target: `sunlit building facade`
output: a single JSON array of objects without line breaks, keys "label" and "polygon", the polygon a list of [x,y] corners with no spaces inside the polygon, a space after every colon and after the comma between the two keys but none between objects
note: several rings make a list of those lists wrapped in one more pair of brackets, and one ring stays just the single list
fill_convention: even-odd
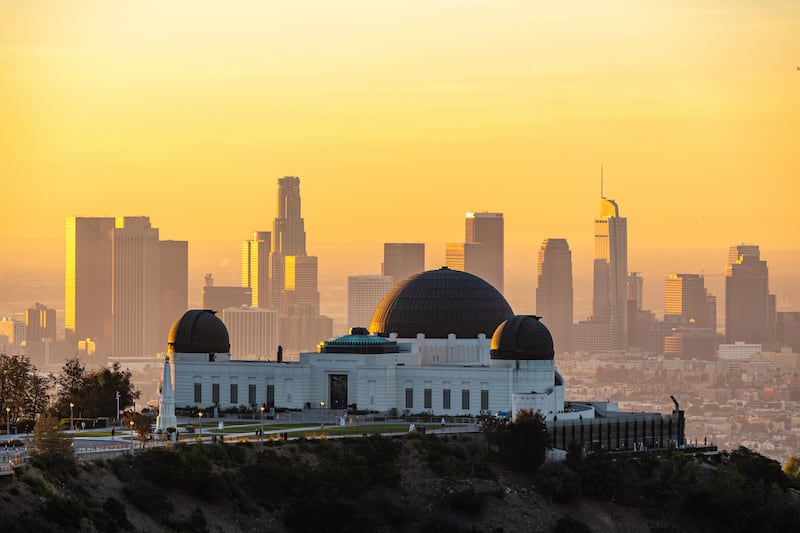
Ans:
[{"label": "sunlit building facade", "polygon": [[249,287],[252,292],[252,299],[251,306],[267,309],[271,308],[270,295],[269,270],[271,246],[271,233],[267,231],[256,231],[253,235],[253,239],[244,241],[242,247],[242,287]]},{"label": "sunlit building facade", "polygon": [[594,266],[593,322],[609,324],[609,334],[612,350],[619,351],[628,349],[627,301],[628,297],[627,276],[627,219],[619,216],[619,207],[615,201],[601,196],[600,205],[600,216],[595,219],[594,228],[595,253]]},{"label": "sunlit building facade", "polygon": [[115,225],[115,217],[67,217],[66,222],[65,306],[65,326],[67,342],[74,344],[78,340],[92,339],[106,355],[110,351],[112,334],[113,252],[113,237]]}]

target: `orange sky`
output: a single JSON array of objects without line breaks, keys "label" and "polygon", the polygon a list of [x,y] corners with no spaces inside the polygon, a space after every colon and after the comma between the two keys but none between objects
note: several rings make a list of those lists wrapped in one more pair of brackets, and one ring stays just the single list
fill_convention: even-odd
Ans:
[{"label": "orange sky", "polygon": [[[256,229],[271,229],[278,176],[299,175],[310,253],[315,242],[452,241],[462,240],[464,212],[477,210],[504,211],[508,245],[537,247],[544,237],[566,237],[574,247],[590,247],[599,191],[599,166],[605,165],[606,195],[617,200],[628,219],[630,248],[724,248],[736,242],[755,242],[768,249],[800,250],[800,3],[785,1],[594,1],[544,2],[521,0],[162,1],[6,1],[0,4],[0,249],[14,255],[35,239],[63,238],[66,215],[149,215],[163,238],[239,242]],[[63,263],[63,248],[56,248],[51,261]]]}]

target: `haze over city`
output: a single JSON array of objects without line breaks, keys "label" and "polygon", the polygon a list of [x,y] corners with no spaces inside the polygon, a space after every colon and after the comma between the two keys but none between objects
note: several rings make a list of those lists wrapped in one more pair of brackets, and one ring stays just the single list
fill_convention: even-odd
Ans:
[{"label": "haze over city", "polygon": [[274,218],[274,182],[281,175],[301,176],[309,252],[319,256],[324,308],[326,279],[380,271],[380,242],[428,242],[427,267],[441,266],[444,242],[461,238],[464,211],[503,211],[506,221],[507,273],[510,301],[521,311],[533,311],[534,272],[536,248],[544,237],[566,237],[575,251],[576,284],[591,267],[592,220],[598,200],[600,165],[605,166],[605,195],[617,200],[629,221],[630,269],[644,272],[650,307],[657,310],[662,276],[674,269],[722,273],[729,244],[757,242],[768,261],[779,306],[798,301],[792,274],[800,267],[799,214],[795,200],[800,192],[797,130],[800,123],[800,5],[783,2],[570,3],[564,6],[541,2],[304,2],[299,4],[244,2],[147,2],[134,4],[81,1],[67,4],[11,2],[0,7],[0,68],[5,82],[0,86],[3,205],[0,214],[0,247],[6,255],[2,276],[16,283],[22,272],[38,272],[57,280],[63,267],[63,224],[66,216],[148,215],[161,230],[162,238],[190,240],[190,301],[197,300],[203,272],[229,283],[238,279],[238,243]]}]

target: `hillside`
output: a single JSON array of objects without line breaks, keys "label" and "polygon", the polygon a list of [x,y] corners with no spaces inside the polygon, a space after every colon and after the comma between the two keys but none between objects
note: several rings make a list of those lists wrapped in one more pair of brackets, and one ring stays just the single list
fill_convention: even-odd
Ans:
[{"label": "hillside", "polygon": [[798,530],[798,506],[785,477],[777,477],[769,460],[748,452],[725,455],[717,466],[678,453],[662,457],[613,458],[608,456],[545,465],[532,474],[515,470],[513,459],[488,452],[483,435],[443,438],[413,435],[407,437],[301,441],[268,444],[188,445],[151,450],[135,457],[69,465],[45,472],[31,465],[16,475],[0,479],[0,530],[6,533],[38,531],[246,532],[343,531],[519,531],[630,532]]}]

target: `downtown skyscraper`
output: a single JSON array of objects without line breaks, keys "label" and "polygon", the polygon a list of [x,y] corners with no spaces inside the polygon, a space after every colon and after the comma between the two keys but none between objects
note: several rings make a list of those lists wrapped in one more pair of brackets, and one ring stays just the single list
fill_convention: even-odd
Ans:
[{"label": "downtown skyscraper", "polygon": [[72,345],[69,349],[72,354],[76,346],[88,355],[96,356],[96,364],[104,365],[107,357],[138,357],[151,355],[163,350],[170,326],[188,308],[188,243],[184,241],[158,241],[158,229],[151,227],[149,217],[68,217],[66,221],[66,272],[65,281],[67,341]]},{"label": "downtown skyscraper", "polygon": [[104,356],[110,353],[112,332],[112,293],[113,237],[115,225],[115,217],[67,217],[66,222],[65,307],[65,319],[66,341],[75,347],[77,342],[90,339]]},{"label": "downtown skyscraper", "polygon": [[413,275],[425,271],[425,247],[424,243],[384,243],[384,253],[382,267],[382,275],[391,277],[394,285]]},{"label": "downtown skyscraper", "polygon": [[278,178],[278,187],[276,215],[273,225],[269,272],[270,296],[270,307],[279,311],[279,340],[284,349],[294,352],[315,348],[318,342],[332,335],[332,321],[326,317],[321,317],[319,312],[318,269],[317,257],[307,255],[304,221],[301,215],[300,178],[292,176]]},{"label": "downtown skyscraper", "polygon": [[361,327],[368,328],[374,313],[383,298],[392,288],[395,284],[391,276],[377,275],[357,275],[348,277],[347,306],[348,328]]},{"label": "downtown skyscraper", "polygon": [[465,241],[461,243],[446,243],[446,265],[450,268],[470,273],[483,279],[495,287],[502,294],[504,290],[504,219],[502,213],[476,212],[466,214],[465,225]]},{"label": "downtown skyscraper", "polygon": [[609,324],[610,346],[613,351],[620,351],[628,348],[627,300],[628,296],[627,279],[627,219],[619,216],[619,207],[615,201],[604,197],[601,192],[600,214],[594,223],[594,260],[593,279],[594,283],[593,298],[593,313],[592,322]]},{"label": "downtown skyscraper", "polygon": [[251,306],[266,309],[270,309],[270,293],[269,272],[271,245],[271,233],[266,231],[254,231],[253,239],[244,241],[242,247],[242,275],[241,286],[250,288],[252,292]]},{"label": "downtown skyscraper", "polygon": [[537,268],[536,314],[542,317],[542,321],[549,329],[553,338],[554,348],[557,352],[572,352],[573,299],[572,257],[567,240],[562,238],[554,239],[544,239],[539,250]]},{"label": "downtown skyscraper", "polygon": [[767,261],[761,260],[759,246],[741,244],[730,248],[728,262],[726,269],[726,314],[725,318],[726,332],[726,342],[731,343],[738,341],[763,345],[773,340],[775,319],[774,297],[769,294]]}]

